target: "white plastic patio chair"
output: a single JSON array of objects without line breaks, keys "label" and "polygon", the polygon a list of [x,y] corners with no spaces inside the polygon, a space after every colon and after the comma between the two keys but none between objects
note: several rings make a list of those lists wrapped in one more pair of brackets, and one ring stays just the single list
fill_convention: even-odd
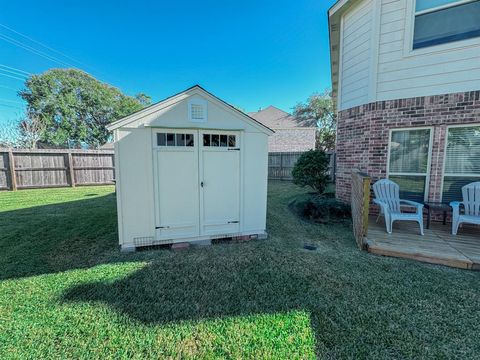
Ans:
[{"label": "white plastic patio chair", "polygon": [[[452,234],[456,236],[460,224],[465,223],[476,224],[480,224],[480,182],[474,182],[462,187],[463,202],[459,202],[455,201],[450,203],[450,205],[453,209],[452,230]],[[463,214],[460,214],[460,207],[462,206],[464,210]]]},{"label": "white plastic patio chair", "polygon": [[[381,212],[385,218],[386,229],[389,234],[392,234],[393,221],[414,221],[419,223],[421,235],[424,235],[423,222],[423,204],[418,203],[413,201],[405,200],[399,198],[399,185],[392,181],[387,179],[383,179],[376,182],[373,186],[375,196],[374,203],[380,206]],[[405,213],[401,211],[401,205],[405,205],[416,208],[416,213]]]}]

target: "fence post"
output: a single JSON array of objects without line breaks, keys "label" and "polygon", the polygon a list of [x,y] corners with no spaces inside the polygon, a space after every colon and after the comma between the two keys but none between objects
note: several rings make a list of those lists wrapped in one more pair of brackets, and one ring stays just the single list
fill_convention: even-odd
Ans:
[{"label": "fence post", "polygon": [[332,182],[335,183],[336,181],[336,152],[332,151],[334,152],[331,152],[331,156],[333,160],[332,163]]},{"label": "fence post", "polygon": [[281,181],[282,180],[284,180],[283,165],[283,154],[284,153],[280,152],[280,167],[279,172]]},{"label": "fence post", "polygon": [[17,188],[16,176],[15,167],[14,158],[12,149],[9,149],[8,155],[9,161],[9,169],[11,184],[11,190],[16,192]]},{"label": "fence post", "polygon": [[352,218],[354,235],[358,246],[362,251],[367,249],[366,237],[368,232],[368,221],[370,197],[370,184],[371,180],[368,175],[354,170],[352,173],[352,177],[351,186],[352,184],[351,202]]},{"label": "fence post", "polygon": [[371,181],[370,177],[364,177],[363,180],[363,195],[364,193],[363,202],[363,227],[364,235],[365,237],[368,233],[369,215],[370,193],[370,187]]},{"label": "fence post", "polygon": [[70,181],[71,188],[76,186],[75,183],[74,171],[73,164],[73,159],[71,151],[70,150],[67,154],[67,158]]}]

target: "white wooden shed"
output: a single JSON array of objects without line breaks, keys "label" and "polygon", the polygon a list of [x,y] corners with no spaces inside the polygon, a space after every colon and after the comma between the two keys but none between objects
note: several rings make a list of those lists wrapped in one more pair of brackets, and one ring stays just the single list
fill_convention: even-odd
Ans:
[{"label": "white wooden shed", "polygon": [[181,242],[207,242],[212,239],[240,236],[265,237],[268,160],[268,136],[274,132],[197,85],[180,93],[115,122],[107,127],[114,135],[119,240],[122,250],[132,250],[136,247]]}]

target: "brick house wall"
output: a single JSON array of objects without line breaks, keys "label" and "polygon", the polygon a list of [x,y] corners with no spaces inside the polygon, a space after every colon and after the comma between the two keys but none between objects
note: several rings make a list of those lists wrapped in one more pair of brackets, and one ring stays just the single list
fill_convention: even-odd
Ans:
[{"label": "brick house wall", "polygon": [[412,128],[429,126],[433,128],[433,138],[428,197],[428,201],[441,201],[441,196],[443,167],[447,126],[465,124],[480,124],[480,91],[468,92],[374,102],[338,112],[336,159],[337,163],[336,182],[336,197],[343,202],[350,202],[351,192],[351,170],[356,169],[365,172],[372,177],[372,182],[387,177],[387,169],[389,134],[390,129]]},{"label": "brick house wall", "polygon": [[268,152],[303,152],[311,149],[315,149],[316,135],[316,128],[305,128],[297,127],[299,128],[279,129],[274,129],[275,133],[269,137],[268,148]]}]

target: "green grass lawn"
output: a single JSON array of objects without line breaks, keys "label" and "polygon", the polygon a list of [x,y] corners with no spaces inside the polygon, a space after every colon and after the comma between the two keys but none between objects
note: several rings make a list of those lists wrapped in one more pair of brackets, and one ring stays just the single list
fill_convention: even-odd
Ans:
[{"label": "green grass lawn", "polygon": [[[140,251],[134,254],[120,254],[117,247],[115,198],[112,187],[90,187],[9,192],[0,192],[0,358],[250,358],[254,359],[367,358],[478,358],[480,351],[480,273],[370,255],[356,250],[349,224],[322,225],[309,223],[298,218],[289,210],[288,203],[305,191],[287,183],[269,183],[268,239],[241,243],[227,243],[175,252],[164,250]],[[303,243],[316,243],[318,251],[302,250]]]}]

